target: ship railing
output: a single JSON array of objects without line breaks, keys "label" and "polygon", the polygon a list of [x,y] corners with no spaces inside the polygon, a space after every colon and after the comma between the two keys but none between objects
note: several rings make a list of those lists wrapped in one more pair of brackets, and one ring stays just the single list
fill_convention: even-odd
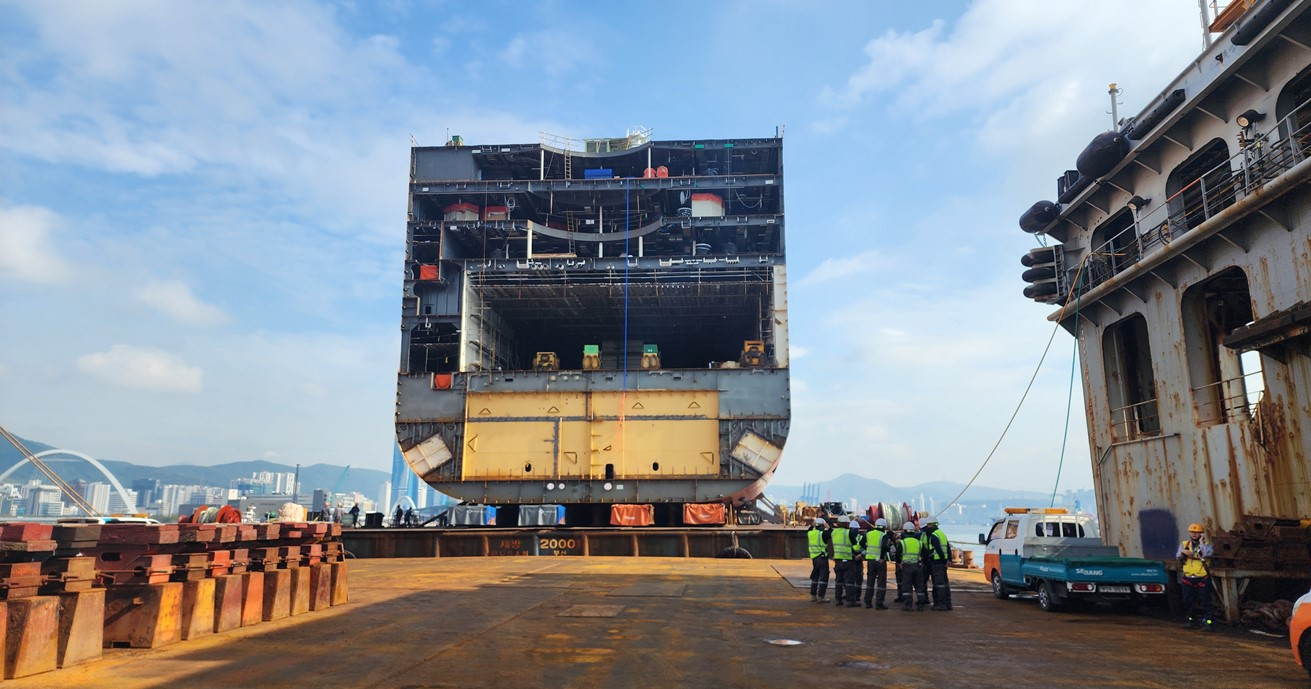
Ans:
[{"label": "ship railing", "polygon": [[1089,291],[1135,264],[1144,256],[1164,249],[1174,240],[1290,170],[1311,155],[1311,100],[1305,102],[1264,134],[1245,140],[1237,153],[1209,170],[1173,194],[1155,209],[1138,217],[1130,226],[1093,248],[1081,269],[1073,267],[1066,279],[1080,276],[1072,290],[1061,289],[1072,297]]},{"label": "ship railing", "polygon": [[1157,399],[1154,398],[1112,409],[1112,426],[1114,438],[1118,441],[1134,440],[1139,438],[1160,435],[1161,427]]},{"label": "ship railing", "polygon": [[1218,422],[1252,421],[1256,419],[1261,400],[1265,397],[1264,378],[1261,369],[1193,388],[1193,399],[1198,401],[1198,418],[1213,419]]}]

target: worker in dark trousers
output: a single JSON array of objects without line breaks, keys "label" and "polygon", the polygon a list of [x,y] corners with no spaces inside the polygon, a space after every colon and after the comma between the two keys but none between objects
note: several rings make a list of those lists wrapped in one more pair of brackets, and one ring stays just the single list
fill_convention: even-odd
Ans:
[{"label": "worker in dark trousers", "polygon": [[852,546],[852,558],[848,572],[846,584],[846,607],[859,607],[863,580],[863,563],[866,544],[865,537],[861,530],[861,525],[858,518],[854,518],[849,522],[850,528],[850,539]]},{"label": "worker in dark trousers", "polygon": [[1199,523],[1194,523],[1189,526],[1189,538],[1181,542],[1176,555],[1181,567],[1179,581],[1181,588],[1183,608],[1187,619],[1184,627],[1190,629],[1200,628],[1207,632],[1214,632],[1213,621],[1211,617],[1212,593],[1210,582],[1209,560],[1213,555],[1213,546],[1205,536],[1204,527]]},{"label": "worker in dark trousers", "polygon": [[937,611],[952,611],[951,593],[947,570],[951,559],[951,551],[946,534],[940,530],[937,520],[930,520],[925,526],[922,537],[924,558],[928,576],[932,580],[933,602],[931,609]]},{"label": "worker in dark trousers", "polygon": [[[900,592],[903,599],[903,609],[907,611],[916,610],[922,611],[927,603],[927,590],[922,563],[922,541],[914,523],[908,521],[904,523],[900,541],[899,559],[902,570]],[[912,609],[912,598],[914,598],[914,606]]]},{"label": "worker in dark trousers", "polygon": [[827,602],[826,594],[829,580],[829,548],[831,541],[831,534],[824,519],[817,517],[807,532],[808,547],[809,555],[812,560],[812,570],[810,578],[810,592],[812,602]]},{"label": "worker in dark trousers", "polygon": [[[888,559],[894,563],[894,572],[895,584],[894,589],[897,595],[894,599],[893,603],[903,603],[906,599],[902,591],[903,571],[899,556],[895,558],[891,557]],[[890,530],[889,535],[892,539],[898,554],[901,552],[901,537],[898,532]]]},{"label": "worker in dark trousers", "polygon": [[887,587],[887,560],[892,559],[895,554],[895,540],[889,532],[886,519],[880,518],[875,521],[874,527],[865,535],[866,544],[864,554],[864,558],[867,563],[868,576],[864,597],[864,607],[880,610],[886,610],[885,599]]},{"label": "worker in dark trousers", "polygon": [[837,518],[837,525],[831,534],[833,550],[835,586],[835,602],[837,606],[843,606],[845,602],[846,587],[852,564],[853,551],[849,526],[850,521],[849,517],[842,515]]}]

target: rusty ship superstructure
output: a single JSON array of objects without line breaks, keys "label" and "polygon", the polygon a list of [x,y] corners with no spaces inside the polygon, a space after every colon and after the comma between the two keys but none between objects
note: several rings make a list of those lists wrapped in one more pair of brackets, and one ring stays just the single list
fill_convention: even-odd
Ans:
[{"label": "rusty ship superstructure", "polygon": [[444,146],[412,148],[396,425],[399,447],[412,471],[437,490],[467,502],[494,505],[564,505],[571,525],[603,524],[611,504],[654,504],[657,523],[678,523],[671,515],[685,503],[742,504],[758,496],[780,460],[790,417],[781,137],[658,141],[641,129],[618,138],[574,140],[545,135],[535,144],[469,145],[454,137]]},{"label": "rusty ship superstructure", "polygon": [[1311,1],[1266,0],[1230,4],[1215,16],[1204,51],[1139,114],[1093,139],[1072,169],[1057,180],[1058,200],[1037,203],[1021,217],[1021,228],[1053,240],[1023,256],[1026,296],[1061,308],[1050,317],[1078,338],[1093,468],[1104,535],[1130,555],[1170,561],[1190,522],[1202,522],[1216,538],[1215,572],[1226,607],[1233,614],[1243,582],[1254,579],[1285,580],[1311,577],[1305,525],[1311,506],[1311,185]]}]

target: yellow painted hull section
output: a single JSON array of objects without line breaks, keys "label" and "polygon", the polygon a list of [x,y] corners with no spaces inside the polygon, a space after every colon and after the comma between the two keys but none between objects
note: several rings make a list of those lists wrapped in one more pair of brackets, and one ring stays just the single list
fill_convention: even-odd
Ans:
[{"label": "yellow painted hull section", "polygon": [[466,399],[465,445],[463,449],[462,480],[568,479],[714,477],[719,475],[718,391],[644,390],[621,392],[612,391],[521,393],[470,393]]}]

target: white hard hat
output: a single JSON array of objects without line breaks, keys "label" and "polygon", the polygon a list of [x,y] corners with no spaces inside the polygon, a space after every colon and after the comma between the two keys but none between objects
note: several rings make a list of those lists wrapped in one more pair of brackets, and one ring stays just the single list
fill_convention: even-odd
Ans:
[{"label": "white hard hat", "polygon": [[837,522],[841,524],[842,523],[846,523],[850,521],[849,517],[845,515],[841,515],[837,517]]},{"label": "white hard hat", "polygon": [[813,523],[817,526],[824,526],[828,523],[822,518],[816,517]]},{"label": "white hard hat", "polygon": [[875,526],[885,528],[887,527],[887,521],[883,518],[878,518],[875,522]]},{"label": "white hard hat", "polygon": [[902,530],[906,531],[914,531],[916,527],[912,522],[908,521],[903,524]]}]

